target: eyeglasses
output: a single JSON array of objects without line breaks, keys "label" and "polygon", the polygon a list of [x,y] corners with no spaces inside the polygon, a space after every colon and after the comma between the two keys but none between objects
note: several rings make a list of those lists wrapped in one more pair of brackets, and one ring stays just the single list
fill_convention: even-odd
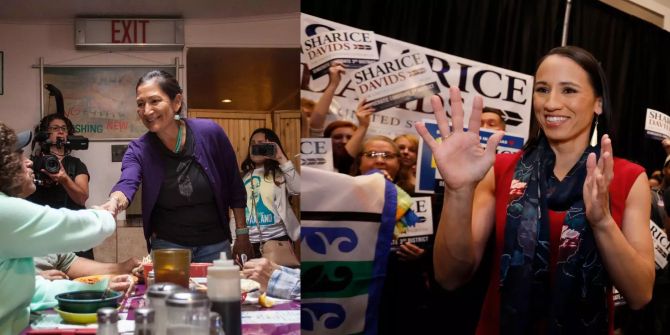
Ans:
[{"label": "eyeglasses", "polygon": [[51,132],[55,132],[60,131],[67,132],[68,130],[67,126],[49,126],[48,130]]},{"label": "eyeglasses", "polygon": [[394,159],[398,157],[398,154],[388,152],[384,152],[368,151],[369,152],[364,152],[361,154],[367,158],[375,159],[379,157],[383,159],[384,160]]}]

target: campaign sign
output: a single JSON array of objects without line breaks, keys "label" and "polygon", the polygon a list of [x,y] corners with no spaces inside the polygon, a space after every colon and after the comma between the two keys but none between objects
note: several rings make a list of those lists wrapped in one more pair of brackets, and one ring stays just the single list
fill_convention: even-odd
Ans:
[{"label": "campaign sign", "polygon": [[[434,193],[437,181],[442,179],[437,168],[432,152],[423,138],[419,137],[419,148],[417,158],[417,170],[415,192],[420,193]],[[525,139],[521,137],[510,135],[504,135],[497,148],[497,153],[513,153],[522,149]],[[441,138],[438,126],[434,121],[425,120],[424,123],[428,131],[439,144]],[[484,148],[490,136],[495,133],[487,129],[480,129],[480,143]]]},{"label": "campaign sign", "polygon": [[303,35],[302,45],[302,52],[306,57],[307,65],[311,72],[313,78],[317,78],[327,73],[332,60],[338,60],[346,68],[352,68],[356,69],[377,61],[379,56],[373,31],[355,30],[328,30],[311,36],[307,36]]},{"label": "campaign sign", "polygon": [[647,109],[646,117],[645,122],[645,130],[647,136],[658,140],[662,140],[665,138],[670,138],[670,116],[660,112],[651,109]]},{"label": "campaign sign", "polygon": [[329,171],[334,171],[333,157],[332,152],[332,143],[330,138],[301,138],[301,152],[300,156],[301,160],[301,166],[308,166]]},{"label": "campaign sign", "polygon": [[650,230],[652,235],[654,248],[656,268],[658,269],[662,269],[666,267],[668,263],[668,255],[670,252],[670,242],[665,232],[660,227],[650,220]]},{"label": "campaign sign", "polygon": [[416,52],[403,54],[399,57],[374,63],[353,72],[352,77],[359,99],[365,98],[369,104],[379,111],[400,105],[424,97],[433,95],[440,92],[437,75],[431,70],[426,55]]},{"label": "campaign sign", "polygon": [[415,244],[421,247],[425,247],[430,242],[430,238],[433,234],[433,221],[431,197],[412,197],[413,203],[411,208],[419,218],[419,220],[414,227],[407,227],[407,231],[399,235],[397,241],[394,241],[394,244],[407,242]]},{"label": "campaign sign", "polygon": [[[532,76],[419,46],[375,33],[376,47],[380,60],[373,64],[380,64],[417,53],[425,55],[430,71],[435,75],[440,97],[445,101],[449,100],[448,88],[457,86],[461,91],[464,106],[471,106],[475,96],[479,95],[483,97],[484,106],[501,109],[506,127],[506,134],[523,138],[527,138],[530,126],[533,84],[534,80]],[[392,138],[402,134],[416,134],[414,123],[432,117],[433,111],[430,97],[420,98],[378,111],[371,115],[367,136],[382,135]],[[353,73],[360,70],[346,69],[339,84],[335,90],[324,126],[336,120],[345,120],[357,123],[356,111],[360,98]],[[328,75],[313,77],[308,65],[308,54],[301,51],[301,97],[315,101],[319,100],[330,81]],[[325,31],[355,30],[357,28],[301,13],[301,42]],[[464,120],[469,119],[471,108],[465,108]],[[448,115],[452,113],[447,103],[444,107]]]}]

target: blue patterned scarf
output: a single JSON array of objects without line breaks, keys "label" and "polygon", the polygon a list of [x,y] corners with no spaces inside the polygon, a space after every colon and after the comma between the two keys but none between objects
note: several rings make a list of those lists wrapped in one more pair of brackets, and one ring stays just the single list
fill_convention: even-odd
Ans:
[{"label": "blue patterned scarf", "polygon": [[[610,282],[599,255],[593,233],[586,217],[582,193],[586,174],[586,161],[589,153],[594,152],[599,155],[599,148],[588,147],[563,180],[559,181],[554,175],[555,156],[544,137],[535,149],[523,154],[516,167],[511,186],[504,233],[504,246],[500,262],[501,334],[608,334],[608,309],[607,292]],[[555,275],[550,279],[550,231],[549,210],[566,213],[562,228]]]}]

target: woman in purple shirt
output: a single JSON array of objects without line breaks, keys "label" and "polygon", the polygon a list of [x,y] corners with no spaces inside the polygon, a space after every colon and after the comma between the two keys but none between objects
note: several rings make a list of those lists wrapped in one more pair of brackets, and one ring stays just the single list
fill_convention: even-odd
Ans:
[{"label": "woman in purple shirt", "polygon": [[138,81],[136,89],[137,112],[148,132],[130,143],[122,161],[122,171],[120,179],[112,189],[109,200],[102,206],[115,213],[126,208],[141,184],[142,188],[142,214],[145,238],[149,249],[179,248],[192,249],[192,262],[209,262],[219,258],[220,252],[225,251],[230,255],[231,236],[228,213],[232,209],[236,224],[236,238],[232,255],[247,254],[249,259],[254,256],[249,240],[244,211],[246,204],[246,194],[239,172],[235,154],[227,136],[221,127],[209,120],[181,119],[180,114],[183,104],[182,90],[174,76],[163,71],[150,71]]}]

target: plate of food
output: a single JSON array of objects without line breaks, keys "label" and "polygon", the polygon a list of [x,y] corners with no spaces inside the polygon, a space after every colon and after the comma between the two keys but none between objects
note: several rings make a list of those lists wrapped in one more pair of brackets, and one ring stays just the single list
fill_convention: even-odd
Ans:
[{"label": "plate of food", "polygon": [[[123,276],[121,275],[103,274],[105,275],[95,275],[80,277],[72,280],[74,281],[89,284],[95,284],[103,280],[107,279],[112,280],[112,278],[118,276]],[[133,275],[128,276],[131,278],[134,284],[137,284],[139,278]]]},{"label": "plate of food", "polygon": [[89,284],[95,284],[105,279],[112,279],[110,278],[114,275],[93,275],[89,276],[79,277],[75,279],[72,280],[74,281]]},{"label": "plate of food", "polygon": [[244,278],[240,278],[240,283],[241,291],[247,293],[249,293],[260,290],[260,283],[251,279]]}]

